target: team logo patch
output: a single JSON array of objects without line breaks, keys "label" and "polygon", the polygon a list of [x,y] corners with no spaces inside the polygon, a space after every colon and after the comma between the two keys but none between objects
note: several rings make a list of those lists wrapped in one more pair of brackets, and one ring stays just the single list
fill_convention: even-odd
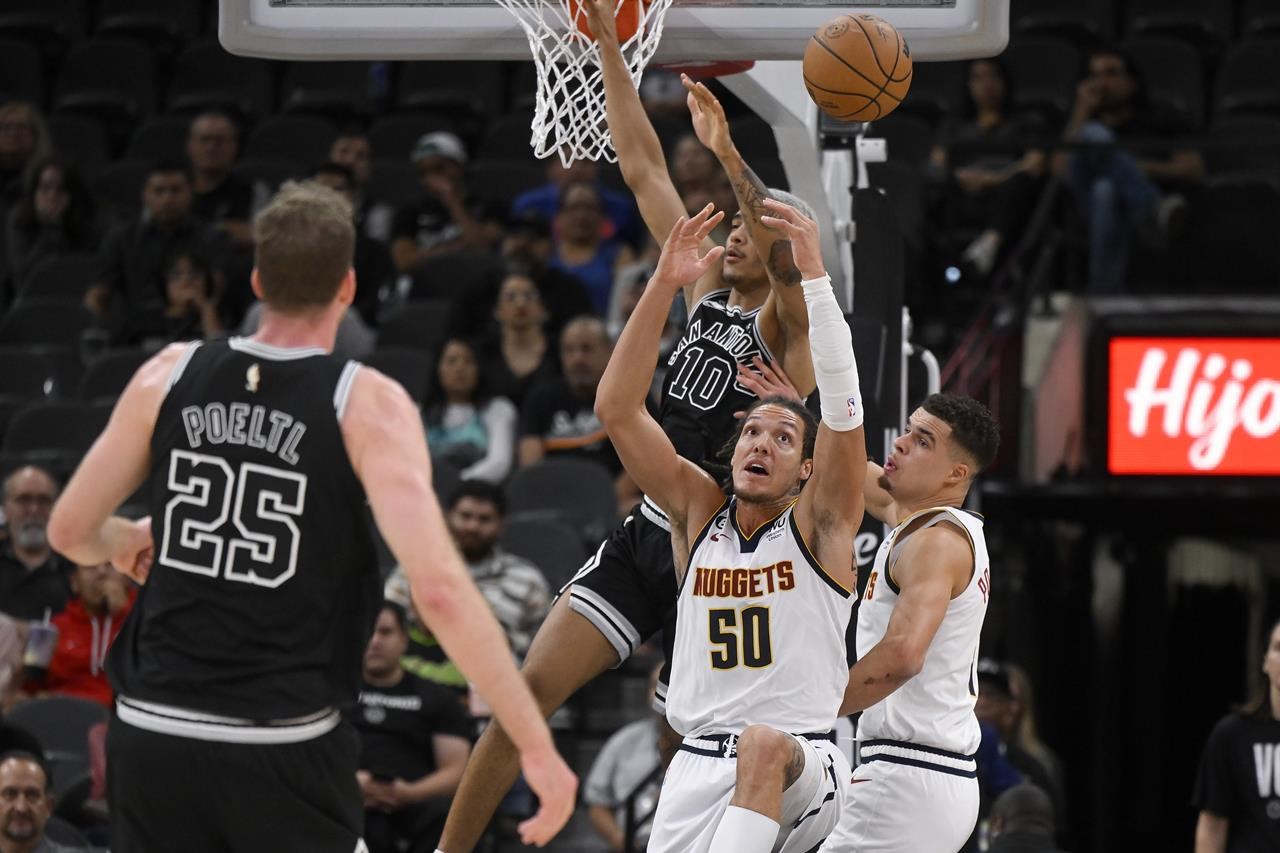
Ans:
[{"label": "team logo patch", "polygon": [[386,717],[386,709],[376,706],[366,706],[363,710],[363,714],[367,722],[373,725],[378,725],[385,721]]},{"label": "team logo patch", "polygon": [[245,386],[246,390],[255,393],[258,391],[260,380],[260,368],[258,364],[254,363],[246,370],[246,382]]},{"label": "team logo patch", "polygon": [[722,747],[725,758],[736,758],[736,745],[739,737],[735,735],[728,735],[725,740]]}]

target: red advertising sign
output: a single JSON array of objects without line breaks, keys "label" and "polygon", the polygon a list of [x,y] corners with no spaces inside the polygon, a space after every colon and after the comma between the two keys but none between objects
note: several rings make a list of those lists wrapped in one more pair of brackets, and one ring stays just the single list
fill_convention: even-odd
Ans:
[{"label": "red advertising sign", "polygon": [[1197,475],[1280,475],[1280,339],[1210,338],[1117,338],[1110,340],[1109,389],[1108,470],[1114,474]]}]

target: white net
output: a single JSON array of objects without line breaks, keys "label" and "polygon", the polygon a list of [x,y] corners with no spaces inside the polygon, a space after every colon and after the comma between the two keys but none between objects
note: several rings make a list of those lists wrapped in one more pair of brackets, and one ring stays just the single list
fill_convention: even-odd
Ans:
[{"label": "white net", "polygon": [[[578,0],[495,0],[514,14],[528,38],[536,67],[538,81],[530,145],[538,158],[545,158],[556,152],[565,166],[580,159],[616,161],[606,122],[604,90],[597,42],[579,31],[574,21],[574,13],[585,16],[578,8]],[[620,45],[634,86],[639,86],[643,73],[661,38],[663,19],[673,0],[652,0],[647,4],[634,0],[641,12],[636,33]]]}]

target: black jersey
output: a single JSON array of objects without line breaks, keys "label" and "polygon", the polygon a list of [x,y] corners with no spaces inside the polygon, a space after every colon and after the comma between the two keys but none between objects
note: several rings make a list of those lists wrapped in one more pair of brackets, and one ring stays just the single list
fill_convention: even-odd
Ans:
[{"label": "black jersey", "polygon": [[668,362],[663,385],[659,421],[680,455],[698,464],[715,463],[720,450],[736,429],[735,412],[743,410],[755,400],[755,395],[737,383],[737,365],[751,366],[754,357],[759,356],[768,364],[775,360],[759,329],[760,308],[746,311],[728,304],[730,289],[707,293],[693,308],[684,332]]},{"label": "black jersey", "polygon": [[338,422],[358,366],[333,357],[318,348],[280,349],[243,338],[191,346],[176,365],[152,435],[149,491],[154,541],[154,566],[111,653],[108,670],[115,691],[126,698],[262,722],[291,719],[355,702],[360,682],[362,657],[381,598],[380,578],[363,489],[348,460]]}]

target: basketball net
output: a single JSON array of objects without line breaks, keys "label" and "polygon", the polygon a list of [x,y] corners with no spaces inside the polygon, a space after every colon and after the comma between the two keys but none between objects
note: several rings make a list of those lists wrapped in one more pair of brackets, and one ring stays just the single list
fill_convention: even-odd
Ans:
[{"label": "basketball net", "polygon": [[[537,158],[545,158],[556,152],[566,167],[580,159],[616,161],[606,121],[605,99],[598,44],[575,26],[571,4],[577,6],[576,0],[495,0],[513,13],[528,38],[537,72],[535,111],[531,127],[531,145]],[[642,9],[636,32],[620,46],[634,86],[638,87],[645,69],[660,41],[664,16],[673,0],[651,0],[650,4],[636,3]]]}]

